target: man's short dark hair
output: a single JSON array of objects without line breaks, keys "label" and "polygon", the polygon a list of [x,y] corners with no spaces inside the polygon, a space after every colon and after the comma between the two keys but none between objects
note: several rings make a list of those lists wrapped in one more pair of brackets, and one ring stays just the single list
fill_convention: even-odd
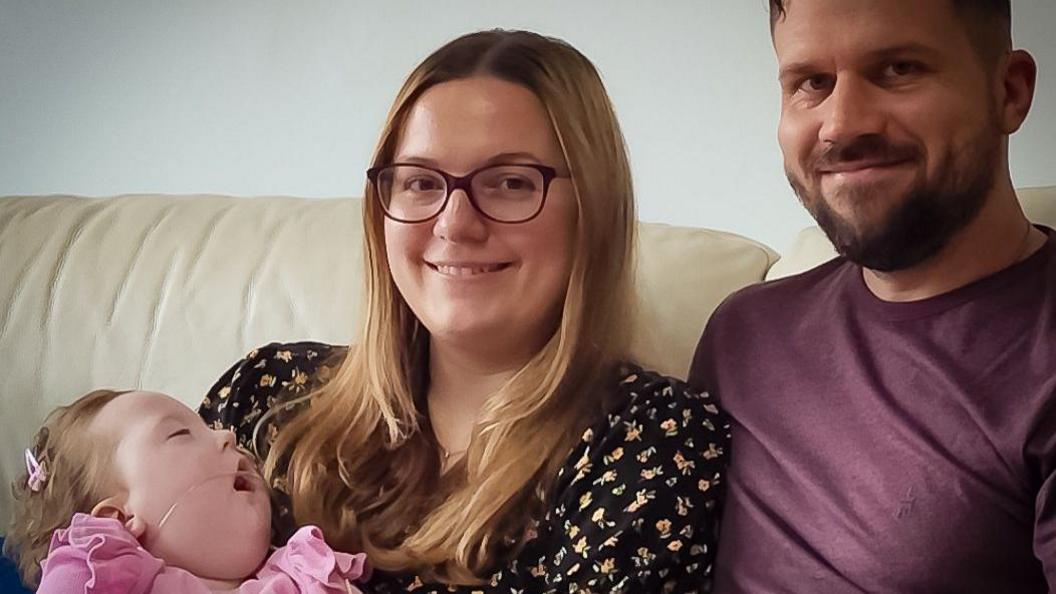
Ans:
[{"label": "man's short dark hair", "polygon": [[[976,48],[984,58],[995,59],[1011,48],[1011,0],[947,0],[952,2],[955,10],[969,28],[970,37]],[[770,20],[771,32],[779,20],[785,17],[788,4],[795,0],[770,0]]]}]

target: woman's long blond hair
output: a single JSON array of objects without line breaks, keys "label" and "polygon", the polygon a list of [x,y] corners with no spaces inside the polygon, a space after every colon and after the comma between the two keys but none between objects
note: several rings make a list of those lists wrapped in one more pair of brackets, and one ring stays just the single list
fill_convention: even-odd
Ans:
[{"label": "woman's long blond hair", "polygon": [[81,397],[71,404],[57,408],[49,415],[35,437],[30,452],[45,468],[47,476],[39,490],[30,489],[28,472],[21,474],[12,487],[15,503],[13,518],[4,543],[4,553],[15,559],[23,583],[29,586],[38,585],[41,561],[47,556],[53,531],[69,526],[74,513],[90,514],[96,504],[110,494],[102,491],[105,483],[113,478],[108,465],[113,455],[106,450],[114,446],[89,433],[89,425],[101,409],[125,391],[96,390]]},{"label": "woman's long blond hair", "polygon": [[374,188],[368,183],[364,205],[366,276],[365,322],[359,346],[350,350],[334,378],[313,394],[311,407],[281,429],[269,455],[266,471],[273,475],[282,460],[288,461],[288,485],[296,522],[317,524],[337,548],[366,552],[378,568],[390,571],[415,571],[427,579],[466,584],[479,582],[517,548],[585,424],[599,417],[606,391],[599,382],[626,353],[636,222],[633,193],[624,140],[601,79],[589,60],[565,42],[523,31],[486,31],[460,37],[433,53],[411,73],[394,102],[372,160],[375,166],[391,163],[408,111],[426,90],[443,82],[475,76],[491,76],[524,86],[536,95],[547,111],[570,170],[577,208],[571,272],[559,324],[549,342],[505,385],[489,398],[477,423],[466,456],[449,471],[441,475],[441,453],[425,413],[428,335],[396,288],[386,260],[382,213]]}]

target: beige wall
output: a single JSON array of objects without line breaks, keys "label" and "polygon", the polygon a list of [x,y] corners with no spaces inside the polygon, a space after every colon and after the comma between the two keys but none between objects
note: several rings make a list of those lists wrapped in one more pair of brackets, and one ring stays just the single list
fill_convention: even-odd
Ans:
[{"label": "beige wall", "polygon": [[[133,192],[218,193],[241,195],[360,196],[364,169],[384,113],[404,74],[429,51],[459,33],[490,27],[525,27],[569,39],[598,64],[612,93],[629,141],[643,220],[716,228],[748,235],[782,251],[807,220],[784,181],[774,135],[778,99],[764,0],[541,0],[529,3],[504,0],[391,1],[159,0],[0,0],[0,194],[53,193],[104,195]],[[1056,133],[1056,1],[1014,0],[1017,43],[1034,51],[1043,72],[1034,113],[1012,145],[1016,186],[1056,185],[1052,139]],[[702,173],[710,187],[699,188]]]}]

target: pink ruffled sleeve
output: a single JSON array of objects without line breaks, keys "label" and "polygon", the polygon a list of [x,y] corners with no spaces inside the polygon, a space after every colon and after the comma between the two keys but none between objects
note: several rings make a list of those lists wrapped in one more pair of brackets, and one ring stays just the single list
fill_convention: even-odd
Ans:
[{"label": "pink ruffled sleeve", "polygon": [[107,518],[97,518],[84,514],[75,514],[68,528],[58,530],[53,534],[47,558],[42,564],[43,572],[37,594],[104,594],[111,593],[148,594],[157,575],[164,567],[164,563],[146,551],[118,520]]},{"label": "pink ruffled sleeve", "polygon": [[350,554],[334,551],[324,540],[320,528],[313,526],[306,526],[299,529],[289,540],[285,546],[278,549],[270,556],[255,578],[244,583],[238,590],[239,594],[346,594],[361,591],[351,583],[369,579],[370,569],[364,554]]}]

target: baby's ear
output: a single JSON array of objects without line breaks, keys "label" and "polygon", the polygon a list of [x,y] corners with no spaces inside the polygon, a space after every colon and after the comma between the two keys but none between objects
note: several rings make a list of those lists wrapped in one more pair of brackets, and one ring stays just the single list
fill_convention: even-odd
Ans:
[{"label": "baby's ear", "polygon": [[90,514],[94,517],[101,518],[110,518],[118,520],[123,523],[132,516],[132,512],[128,509],[126,499],[122,496],[116,495],[107,498],[101,501],[94,506]]},{"label": "baby's ear", "polygon": [[133,515],[127,518],[125,522],[125,528],[138,540],[142,537],[146,530],[146,523],[138,516]]},{"label": "baby's ear", "polygon": [[126,521],[126,511],[123,498],[117,496],[113,496],[105,499],[97,504],[91,511],[91,516],[99,518],[111,518],[116,519],[122,522]]},{"label": "baby's ear", "polygon": [[130,510],[129,510],[123,497],[119,496],[114,496],[103,500],[94,507],[91,513],[94,517],[115,519],[123,523],[126,529],[138,540],[146,530],[146,524]]},{"label": "baby's ear", "polygon": [[131,512],[124,498],[116,496],[101,500],[92,509],[92,516],[99,518],[112,518],[125,525],[125,530],[129,531],[138,540],[147,530],[147,523]]}]

